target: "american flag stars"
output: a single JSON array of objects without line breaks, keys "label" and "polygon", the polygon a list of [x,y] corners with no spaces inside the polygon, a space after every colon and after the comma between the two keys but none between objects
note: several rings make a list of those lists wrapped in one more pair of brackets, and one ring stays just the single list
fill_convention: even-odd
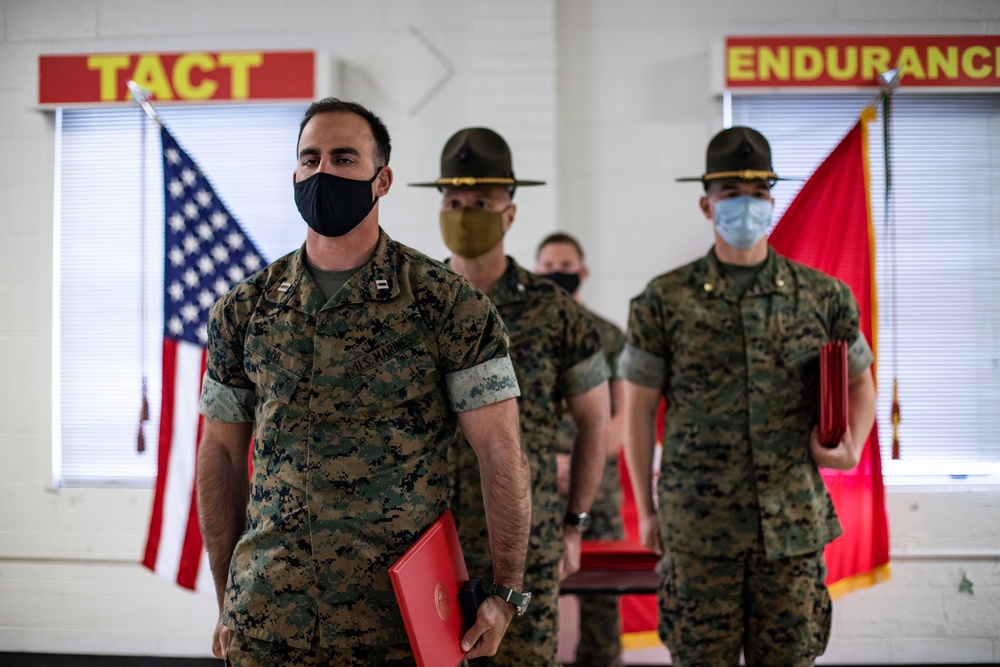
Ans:
[{"label": "american flag stars", "polygon": [[192,160],[176,143],[172,136],[163,128],[162,132],[163,149],[165,220],[165,276],[164,327],[166,336],[202,345],[207,343],[207,315],[212,304],[236,284],[263,267],[264,261],[255,247],[215,193],[211,185]]}]

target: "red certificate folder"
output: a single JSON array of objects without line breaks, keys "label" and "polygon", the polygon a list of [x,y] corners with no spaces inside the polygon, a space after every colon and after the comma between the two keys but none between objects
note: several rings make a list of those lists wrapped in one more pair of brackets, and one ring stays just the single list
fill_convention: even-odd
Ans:
[{"label": "red certificate folder", "polygon": [[457,592],[468,579],[468,574],[452,514],[447,510],[388,571],[414,656],[418,667],[456,667],[465,657],[460,644],[465,629]]},{"label": "red certificate folder", "polygon": [[819,387],[819,442],[827,447],[835,447],[842,439],[846,431],[849,413],[848,404],[848,378],[847,345],[846,341],[832,341],[821,347],[819,361],[820,370]]},{"label": "red certificate folder", "polygon": [[619,541],[596,541],[584,540],[581,544],[581,570],[653,570],[658,562],[660,557],[640,543],[623,540]]}]

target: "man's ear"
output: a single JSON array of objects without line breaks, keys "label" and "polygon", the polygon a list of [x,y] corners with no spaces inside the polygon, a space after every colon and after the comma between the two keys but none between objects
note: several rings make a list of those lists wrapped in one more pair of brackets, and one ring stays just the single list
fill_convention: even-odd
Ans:
[{"label": "man's ear", "polygon": [[512,203],[503,211],[503,231],[506,233],[511,227],[513,225],[516,213],[516,204]]},{"label": "man's ear", "polygon": [[714,221],[714,217],[712,211],[711,204],[707,196],[702,196],[699,201],[699,207],[703,214],[706,219],[710,221]]},{"label": "man's ear", "polygon": [[393,181],[393,172],[389,166],[383,166],[377,175],[374,182],[374,195],[377,197],[383,197],[388,193]]},{"label": "man's ear", "polygon": [[578,273],[581,283],[588,278],[589,274],[589,269],[586,264],[582,264],[579,272]]}]

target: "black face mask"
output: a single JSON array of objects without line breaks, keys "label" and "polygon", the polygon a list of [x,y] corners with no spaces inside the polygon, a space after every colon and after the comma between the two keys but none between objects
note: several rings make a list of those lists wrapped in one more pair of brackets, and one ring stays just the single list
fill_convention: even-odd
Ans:
[{"label": "black face mask", "polygon": [[353,230],[371,211],[378,199],[371,194],[371,185],[383,167],[379,167],[372,179],[365,181],[344,178],[321,172],[294,184],[294,195],[297,208],[309,227],[321,235],[329,237],[343,236]]},{"label": "black face mask", "polygon": [[541,274],[540,277],[550,280],[569,292],[575,294],[580,284],[580,278],[578,274],[574,273],[554,272],[555,273]]}]

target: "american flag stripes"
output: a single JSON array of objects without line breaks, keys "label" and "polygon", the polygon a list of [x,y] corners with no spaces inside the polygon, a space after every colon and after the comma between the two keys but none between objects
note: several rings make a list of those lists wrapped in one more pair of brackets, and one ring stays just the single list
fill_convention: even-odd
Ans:
[{"label": "american flag stripes", "polygon": [[162,359],[162,394],[156,488],[143,565],[184,587],[201,591],[214,591],[198,523],[195,487],[195,461],[202,420],[197,410],[205,364],[208,312],[213,303],[236,284],[265,266],[264,259],[216,194],[208,180],[165,127],[161,126],[165,210],[164,309],[164,329]]}]

